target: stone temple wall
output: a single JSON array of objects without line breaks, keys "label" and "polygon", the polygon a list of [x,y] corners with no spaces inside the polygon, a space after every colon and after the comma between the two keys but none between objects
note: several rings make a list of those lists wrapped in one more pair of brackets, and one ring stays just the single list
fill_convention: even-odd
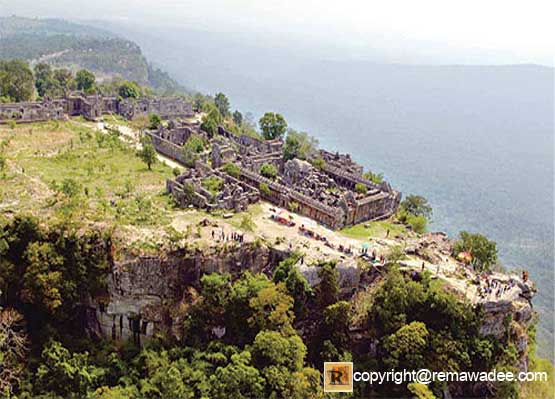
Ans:
[{"label": "stone temple wall", "polygon": [[19,123],[30,123],[51,120],[61,120],[71,116],[82,116],[89,120],[96,120],[105,114],[120,114],[129,120],[139,115],[158,114],[164,119],[175,118],[186,118],[194,115],[192,108],[192,104],[181,98],[167,97],[142,98],[135,100],[119,100],[115,97],[109,97],[97,95],[85,95],[79,92],[74,92],[63,98],[55,99],[46,98],[40,102],[0,103],[0,124],[12,121]]},{"label": "stone temple wall", "polygon": [[146,116],[150,114],[159,114],[163,119],[180,118],[187,118],[194,115],[193,109],[191,103],[179,97],[155,97],[151,98],[143,97],[145,98],[133,99],[126,99],[121,101],[119,105],[119,113],[126,118],[130,120],[138,116]]}]

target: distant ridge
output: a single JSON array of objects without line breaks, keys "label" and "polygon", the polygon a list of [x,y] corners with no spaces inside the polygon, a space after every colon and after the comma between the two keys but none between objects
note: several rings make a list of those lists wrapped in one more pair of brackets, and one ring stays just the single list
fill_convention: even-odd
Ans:
[{"label": "distant ridge", "polygon": [[148,85],[157,91],[166,94],[173,94],[186,91],[166,73],[150,65],[137,44],[103,29],[57,19],[35,19],[13,16],[11,17],[0,17],[0,59],[23,59],[33,64],[43,62],[60,67],[65,67],[75,70],[84,68],[93,71],[101,80],[117,77],[137,82],[142,85]]}]

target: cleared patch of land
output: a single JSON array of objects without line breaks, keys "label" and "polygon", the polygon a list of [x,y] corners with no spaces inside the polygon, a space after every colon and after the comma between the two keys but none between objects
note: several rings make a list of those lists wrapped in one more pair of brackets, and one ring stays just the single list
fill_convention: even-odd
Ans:
[{"label": "cleared patch of land", "polygon": [[70,121],[23,125],[14,127],[0,126],[0,139],[6,164],[0,177],[1,181],[0,202],[3,212],[28,213],[43,217],[62,219],[75,216],[82,220],[109,222],[134,225],[160,225],[167,221],[167,215],[171,208],[170,198],[164,193],[165,181],[172,173],[172,169],[161,163],[154,164],[151,171],[137,156],[135,149],[120,139],[119,135],[99,132],[79,121]]}]

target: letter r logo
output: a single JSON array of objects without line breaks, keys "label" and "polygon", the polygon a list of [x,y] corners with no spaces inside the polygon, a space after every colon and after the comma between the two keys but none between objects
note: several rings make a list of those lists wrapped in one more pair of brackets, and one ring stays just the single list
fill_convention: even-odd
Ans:
[{"label": "letter r logo", "polygon": [[324,392],[353,392],[353,362],[324,362]]}]

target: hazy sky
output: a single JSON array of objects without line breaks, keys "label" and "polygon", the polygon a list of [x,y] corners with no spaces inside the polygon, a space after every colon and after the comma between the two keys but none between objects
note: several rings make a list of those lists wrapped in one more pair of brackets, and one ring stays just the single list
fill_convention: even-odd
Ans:
[{"label": "hazy sky", "polygon": [[0,15],[9,15],[62,17],[76,19],[110,19],[154,25],[164,24],[217,31],[242,32],[263,32],[271,34],[285,34],[289,37],[300,37],[321,42],[339,43],[361,54],[370,49],[376,49],[429,54],[436,58],[442,51],[458,54],[462,63],[485,62],[496,63],[531,62],[553,65],[555,52],[555,0],[469,0],[461,1],[439,0],[383,0],[378,2],[369,0],[133,0],[0,0]]}]

